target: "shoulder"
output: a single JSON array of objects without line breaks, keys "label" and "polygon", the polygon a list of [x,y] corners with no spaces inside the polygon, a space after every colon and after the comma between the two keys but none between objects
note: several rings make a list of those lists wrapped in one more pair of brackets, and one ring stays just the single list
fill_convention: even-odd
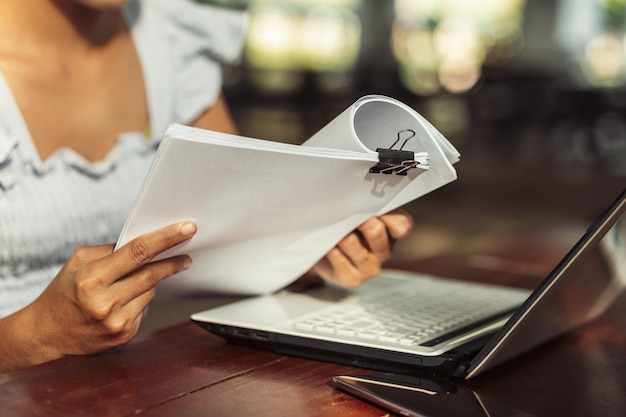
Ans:
[{"label": "shoulder", "polygon": [[126,7],[126,14],[132,24],[143,19],[158,20],[159,25],[152,28],[161,31],[165,31],[169,41],[182,50],[199,50],[210,51],[212,58],[218,61],[228,63],[234,62],[239,58],[244,39],[247,22],[247,15],[244,11],[236,9],[210,5],[191,0],[131,0]]},{"label": "shoulder", "polygon": [[145,76],[148,82],[149,96],[153,97],[151,105],[153,112],[158,113],[158,120],[153,124],[157,132],[161,132],[171,123],[189,124],[193,121],[216,101],[222,87],[222,73],[225,65],[238,63],[243,47],[247,22],[247,15],[244,11],[199,3],[191,0],[131,0],[124,9],[126,18],[129,23],[144,65]]}]

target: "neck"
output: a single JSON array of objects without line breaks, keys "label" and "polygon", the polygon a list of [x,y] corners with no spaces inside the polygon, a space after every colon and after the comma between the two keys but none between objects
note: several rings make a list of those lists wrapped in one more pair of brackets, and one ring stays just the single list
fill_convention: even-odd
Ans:
[{"label": "neck", "polygon": [[71,0],[53,0],[49,3],[58,9],[58,13],[65,22],[59,22],[61,26],[67,30],[66,34],[75,39],[77,35],[84,42],[93,46],[99,46],[105,44],[122,31],[126,29],[119,9],[92,9],[77,3]]},{"label": "neck", "polygon": [[43,50],[62,53],[97,48],[105,45],[118,34],[126,29],[119,10],[113,9],[98,10],[89,8],[70,0],[1,0],[0,5],[0,38],[4,37],[5,41],[3,46],[9,45],[10,41],[16,48],[23,48],[24,53],[28,53],[28,48],[32,48],[34,52],[39,53]]}]

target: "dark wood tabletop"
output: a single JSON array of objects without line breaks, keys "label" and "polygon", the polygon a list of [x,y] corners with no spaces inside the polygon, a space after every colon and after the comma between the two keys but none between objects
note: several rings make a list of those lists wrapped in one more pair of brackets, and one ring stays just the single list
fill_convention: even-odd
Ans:
[{"label": "dark wood tabletop", "polygon": [[[173,416],[180,417],[203,416],[385,416],[387,411],[357,399],[329,385],[334,375],[366,373],[370,371],[334,364],[283,356],[265,351],[228,344],[189,321],[137,337],[128,345],[96,356],[68,357],[20,371],[0,375],[0,417],[23,416]],[[626,417],[626,303],[626,297],[622,296],[614,306],[598,320],[464,383],[478,393],[541,417],[568,416]],[[532,242],[519,236],[507,239],[499,237],[497,245],[491,245],[488,256],[485,245],[477,244],[463,251],[395,266],[404,268],[511,285],[532,287],[555,263],[564,251],[548,241],[535,237]]]}]

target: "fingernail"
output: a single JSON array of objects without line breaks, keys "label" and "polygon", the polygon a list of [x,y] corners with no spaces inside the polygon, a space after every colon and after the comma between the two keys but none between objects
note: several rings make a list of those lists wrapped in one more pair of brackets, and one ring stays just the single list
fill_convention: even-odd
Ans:
[{"label": "fingernail", "polygon": [[190,222],[186,222],[181,226],[180,230],[182,234],[186,237],[188,237],[192,236],[196,233],[197,229],[196,225],[194,223]]},{"label": "fingernail", "polygon": [[192,259],[189,257],[188,257],[184,260],[183,265],[183,270],[189,269],[192,264]]}]

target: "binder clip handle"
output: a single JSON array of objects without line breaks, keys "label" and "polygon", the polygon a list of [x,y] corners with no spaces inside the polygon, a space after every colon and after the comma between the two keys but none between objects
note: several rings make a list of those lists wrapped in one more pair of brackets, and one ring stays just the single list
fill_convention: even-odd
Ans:
[{"label": "binder clip handle", "polygon": [[406,145],[407,141],[414,137],[416,134],[414,130],[410,129],[405,129],[398,131],[396,141],[393,143],[389,149],[393,149],[400,140],[401,136],[401,134],[407,132],[408,132],[412,134],[406,138],[403,143],[399,149],[401,151],[404,147]]},{"label": "binder clip handle", "polygon": [[[399,131],[395,142],[388,149],[384,148],[377,148],[376,151],[378,154],[379,162],[368,171],[371,173],[393,174],[400,175],[407,175],[407,170],[417,167],[418,163],[415,159],[415,152],[402,150],[408,140],[415,136],[415,132],[411,129],[405,129]],[[403,143],[399,149],[393,149],[400,140],[401,134],[405,132],[409,132],[412,133]]]}]

